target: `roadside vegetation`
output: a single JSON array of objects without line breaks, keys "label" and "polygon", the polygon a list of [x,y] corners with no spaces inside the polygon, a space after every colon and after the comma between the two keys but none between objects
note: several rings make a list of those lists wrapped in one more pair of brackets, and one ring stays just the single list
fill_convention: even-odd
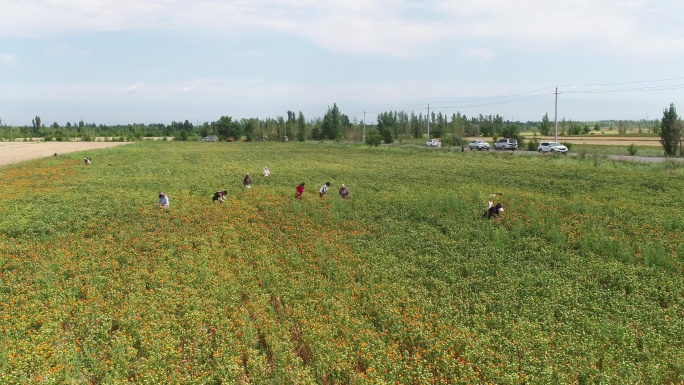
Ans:
[{"label": "roadside vegetation", "polygon": [[[147,141],[89,153],[94,165],[83,166],[83,153],[67,154],[0,168],[0,357],[0,383],[260,384],[265,383],[335,384],[350,383],[678,383],[684,381],[684,220],[677,210],[684,205],[681,164],[645,165],[556,156],[521,157],[500,153],[463,152],[403,146],[367,146],[326,143],[217,143]],[[493,191],[505,208],[502,221],[481,218]],[[155,203],[160,190],[170,196],[170,209],[162,212]],[[343,182],[351,189],[351,199],[343,202],[334,193]],[[320,199],[316,190],[328,180],[332,183],[330,197]],[[213,192],[228,189],[226,203],[211,202]],[[295,186],[306,181],[304,200],[294,200]],[[241,179],[247,171],[255,178],[251,189],[242,188]],[[258,176],[265,165],[272,171],[269,179]]]}]

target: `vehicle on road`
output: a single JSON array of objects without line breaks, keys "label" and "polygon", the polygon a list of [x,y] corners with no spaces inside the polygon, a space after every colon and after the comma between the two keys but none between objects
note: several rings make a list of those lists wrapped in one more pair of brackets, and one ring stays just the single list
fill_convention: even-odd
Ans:
[{"label": "vehicle on road", "polygon": [[431,139],[426,142],[426,146],[431,147],[441,147],[441,143],[440,139]]},{"label": "vehicle on road", "polygon": [[510,150],[514,151],[518,148],[518,144],[516,139],[512,138],[503,138],[505,139],[501,139],[494,144],[494,149],[497,150]]},{"label": "vehicle on road", "polygon": [[558,153],[567,154],[568,150],[569,149],[565,146],[557,142],[541,142],[538,147],[538,152],[543,153],[551,152]]},{"label": "vehicle on road", "polygon": [[490,144],[483,140],[474,140],[470,142],[469,146],[470,150],[476,150],[476,149],[480,151],[483,150],[490,150]]}]

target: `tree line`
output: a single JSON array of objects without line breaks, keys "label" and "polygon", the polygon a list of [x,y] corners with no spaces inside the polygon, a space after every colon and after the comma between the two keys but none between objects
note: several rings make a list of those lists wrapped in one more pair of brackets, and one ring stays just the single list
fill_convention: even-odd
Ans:
[{"label": "tree line", "polygon": [[210,135],[215,135],[221,140],[272,141],[338,140],[366,142],[373,145],[420,138],[441,138],[445,143],[458,146],[464,144],[463,137],[520,137],[523,132],[533,132],[546,136],[557,134],[561,136],[581,135],[608,130],[616,130],[621,134],[634,133],[660,135],[666,153],[672,155],[681,152],[681,122],[672,103],[661,120],[610,120],[585,122],[562,119],[556,126],[545,113],[540,121],[509,121],[498,115],[480,115],[469,118],[458,111],[450,116],[434,110],[426,114],[402,111],[387,111],[378,113],[375,121],[367,122],[349,119],[334,103],[323,116],[307,120],[302,112],[287,111],[287,117],[267,118],[247,118],[237,119],[224,115],[215,121],[194,125],[187,120],[172,123],[108,125],[80,121],[61,125],[56,122],[46,126],[38,115],[32,120],[32,126],[16,127],[5,125],[0,118],[0,139],[13,140],[17,138],[37,138],[60,141],[78,139],[88,141],[101,137],[120,141],[140,140],[146,137],[172,137],[176,140],[195,140]]}]

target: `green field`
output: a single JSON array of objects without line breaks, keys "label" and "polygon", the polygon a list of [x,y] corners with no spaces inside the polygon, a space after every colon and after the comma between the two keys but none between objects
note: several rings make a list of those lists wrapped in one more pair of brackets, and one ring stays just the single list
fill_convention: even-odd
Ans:
[{"label": "green field", "polygon": [[[62,155],[0,168],[0,383],[146,384],[421,384],[682,383],[684,379],[684,167],[669,163],[655,165],[618,163],[601,158],[519,156],[510,153],[433,150],[415,147],[379,147],[322,143],[204,143],[148,141],[92,152],[93,166],[83,166],[83,152]],[[481,218],[491,192],[498,192],[506,210],[502,221]],[[162,212],[155,203],[160,190],[170,196],[171,209]],[[229,189],[228,202],[211,203],[213,191]],[[342,183],[350,187],[352,199],[343,202],[335,193]],[[321,200],[316,191],[326,181],[332,182],[331,195]],[[254,187],[244,190],[240,181],[246,171],[253,175]],[[294,200],[295,186],[303,181],[307,188],[302,201]],[[271,168],[271,178],[260,177],[263,166]]]}]

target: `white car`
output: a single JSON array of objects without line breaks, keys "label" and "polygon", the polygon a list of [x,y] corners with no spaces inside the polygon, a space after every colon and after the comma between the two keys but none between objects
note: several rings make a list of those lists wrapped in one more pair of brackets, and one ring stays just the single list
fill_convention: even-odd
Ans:
[{"label": "white car", "polygon": [[431,147],[436,147],[441,148],[441,143],[440,139],[431,139],[426,142],[426,146]]},{"label": "white car", "polygon": [[494,145],[494,149],[497,150],[510,150],[514,151],[518,148],[518,144],[516,139],[512,138],[505,138],[497,141]]},{"label": "white car", "polygon": [[542,153],[549,152],[555,152],[565,154],[567,154],[568,150],[569,149],[565,146],[557,142],[541,142],[538,147],[538,152]]},{"label": "white car", "polygon": [[474,140],[470,142],[469,146],[470,150],[476,150],[474,149],[481,150],[490,150],[490,146],[489,143],[483,140]]}]

